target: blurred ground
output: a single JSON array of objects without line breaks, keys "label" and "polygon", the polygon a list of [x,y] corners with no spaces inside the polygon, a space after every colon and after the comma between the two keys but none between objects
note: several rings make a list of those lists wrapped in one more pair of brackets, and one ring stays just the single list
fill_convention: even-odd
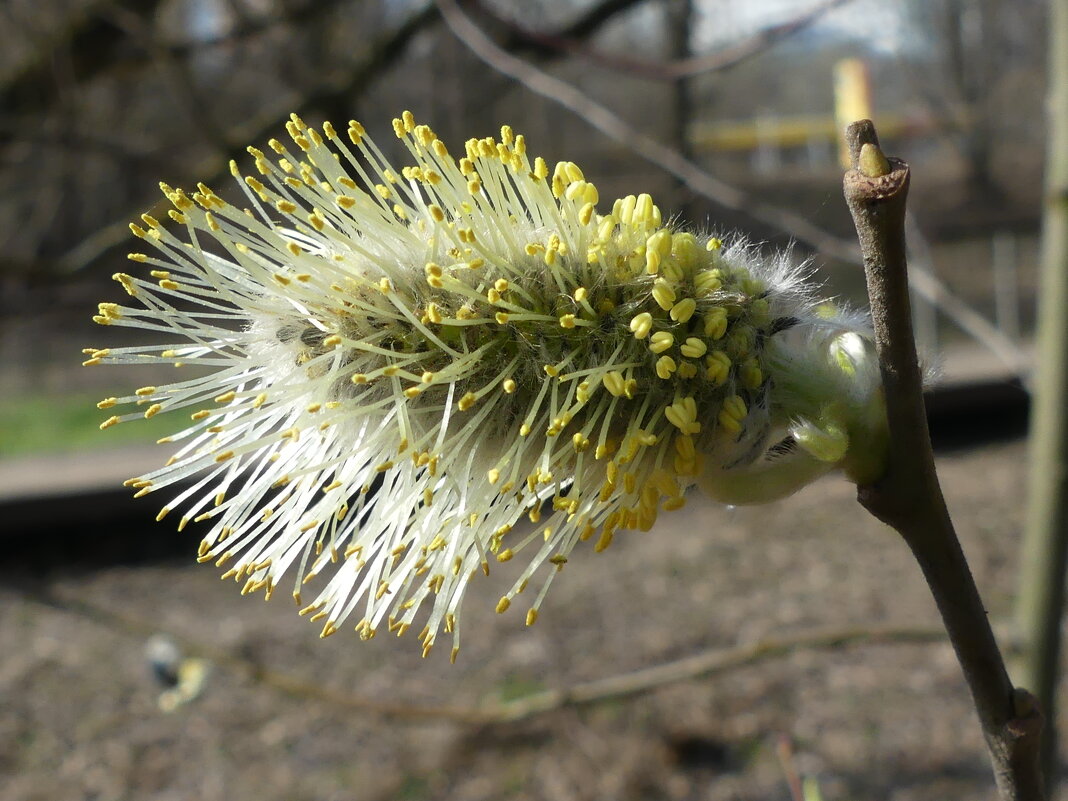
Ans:
[{"label": "blurred ground", "polygon": [[[38,593],[96,607],[333,691],[383,702],[464,707],[631,670],[696,652],[829,625],[934,624],[935,608],[902,543],[857,507],[849,484],[828,479],[787,501],[767,508],[724,510],[694,500],[649,534],[627,533],[602,555],[580,550],[554,584],[536,627],[525,629],[520,609],[498,617],[492,610],[508,578],[503,567],[470,589],[463,614],[463,648],[454,667],[444,646],[422,661],[416,639],[381,636],[366,644],[344,631],[326,641],[283,600],[243,599],[213,568],[188,561],[31,575],[6,572],[0,585],[0,801],[50,801],[73,798],[238,801],[582,799],[789,799],[775,745],[782,734],[794,741],[796,770],[817,777],[827,799],[993,799],[993,785],[961,676],[948,644],[870,645],[828,652],[808,652],[661,689],[632,699],[555,712],[514,725],[477,726],[452,722],[391,719],[282,691],[222,664],[215,667],[202,696],[171,714],[162,713],[143,653],[146,635],[138,626],[118,626],[31,599]],[[950,455],[940,461],[946,493],[989,610],[997,621],[1010,613],[1024,484],[1024,446],[1014,443]],[[144,537],[181,537],[161,525],[144,531]]]}]

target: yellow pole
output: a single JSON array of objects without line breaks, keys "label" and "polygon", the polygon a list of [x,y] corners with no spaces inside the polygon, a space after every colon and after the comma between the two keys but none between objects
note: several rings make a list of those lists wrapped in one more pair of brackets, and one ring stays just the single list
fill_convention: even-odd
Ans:
[{"label": "yellow pole", "polygon": [[851,165],[850,153],[844,138],[844,132],[847,126],[854,121],[873,118],[871,79],[868,65],[860,59],[850,58],[838,61],[834,68],[835,119],[838,136],[840,161],[843,168],[848,169]]}]

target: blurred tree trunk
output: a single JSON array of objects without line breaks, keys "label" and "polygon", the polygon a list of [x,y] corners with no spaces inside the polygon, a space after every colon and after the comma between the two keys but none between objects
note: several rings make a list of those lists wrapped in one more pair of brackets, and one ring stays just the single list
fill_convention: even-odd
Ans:
[{"label": "blurred tree trunk", "polygon": [[[666,0],[667,34],[670,60],[684,60],[692,55],[691,39],[694,22],[694,0]],[[689,160],[693,156],[689,133],[689,128],[693,114],[690,79],[680,77],[672,85],[671,127],[668,144]],[[679,201],[672,204],[683,218],[692,219],[693,196],[691,191],[678,181],[675,188]]]},{"label": "blurred tree trunk", "polygon": [[1029,515],[1022,562],[1019,619],[1024,642],[1023,670],[1019,682],[1038,697],[1047,720],[1041,761],[1048,788],[1052,791],[1056,772],[1055,700],[1060,649],[1061,616],[1065,598],[1065,564],[1068,553],[1068,0],[1051,0],[1049,21],[1048,138],[1034,400],[1032,406]]}]

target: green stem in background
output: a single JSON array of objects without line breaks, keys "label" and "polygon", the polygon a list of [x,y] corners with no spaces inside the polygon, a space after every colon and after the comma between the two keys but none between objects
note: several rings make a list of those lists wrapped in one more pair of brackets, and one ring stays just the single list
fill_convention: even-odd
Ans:
[{"label": "green stem in background", "polygon": [[1031,418],[1030,446],[1029,513],[1022,557],[1017,615],[1022,638],[1021,681],[1033,688],[1048,720],[1040,758],[1048,792],[1051,796],[1056,773],[1056,686],[1061,647],[1061,622],[1065,596],[1065,568],[1068,555],[1068,329],[1068,0],[1054,0],[1050,5],[1048,124],[1045,207],[1043,222],[1034,384]]},{"label": "green stem in background", "polygon": [[844,193],[856,227],[863,256],[889,429],[887,466],[883,476],[858,490],[858,500],[871,514],[898,531],[915,556],[931,590],[970,689],[993,766],[1000,797],[1004,801],[1037,801],[1045,797],[1037,760],[1042,719],[1034,700],[1027,691],[1013,689],[981,600],[947,510],[935,470],[922,393],[922,380],[912,332],[904,231],[909,168],[903,161],[882,157],[873,123],[867,120],[851,124],[846,133],[854,166],[844,177]]}]

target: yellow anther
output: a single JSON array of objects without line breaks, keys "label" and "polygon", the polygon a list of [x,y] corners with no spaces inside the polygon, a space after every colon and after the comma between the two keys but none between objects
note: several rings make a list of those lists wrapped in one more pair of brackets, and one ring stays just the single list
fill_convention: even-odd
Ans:
[{"label": "yellow anther", "polygon": [[474,393],[469,392],[462,396],[458,402],[458,409],[461,411],[465,411],[469,409],[477,402],[478,398]]},{"label": "yellow anther", "polygon": [[647,312],[643,312],[632,318],[630,322],[630,329],[633,333],[635,338],[642,339],[648,337],[652,329],[653,323],[653,319],[651,314]]},{"label": "yellow anther", "polygon": [[671,232],[667,229],[662,229],[649,237],[646,241],[647,252],[655,252],[664,259],[672,254],[672,248],[673,238]]},{"label": "yellow anther", "polygon": [[723,307],[714,307],[705,311],[703,316],[704,328],[704,335],[714,340],[719,340],[725,335],[728,325],[728,318],[727,309]]},{"label": "yellow anther", "polygon": [[695,291],[698,297],[703,297],[721,289],[723,282],[723,275],[721,270],[717,269],[701,270],[696,276],[694,280]]},{"label": "yellow anther", "polygon": [[113,274],[112,279],[120,283],[121,283],[127,293],[132,296],[137,296],[137,289],[134,279],[130,275],[120,272]]},{"label": "yellow anther", "polygon": [[677,367],[676,363],[672,357],[668,356],[661,356],[657,361],[655,367],[656,372],[659,378],[666,380],[671,378],[672,374],[676,371]]},{"label": "yellow anther", "polygon": [[659,208],[655,206],[650,195],[642,192],[636,199],[632,219],[632,223],[643,223],[655,225],[659,225],[661,221],[661,217]]},{"label": "yellow anther", "polygon": [[714,351],[706,357],[706,377],[716,385],[724,383],[729,376],[732,362],[724,351]]},{"label": "yellow anther", "polygon": [[739,395],[732,395],[724,400],[723,405],[717,417],[718,422],[722,428],[731,433],[738,433],[741,429],[741,424],[747,415],[748,411],[744,401]]},{"label": "yellow anther", "polygon": [[145,419],[149,419],[157,414],[163,410],[163,406],[158,403],[152,405],[145,411],[144,415]]},{"label": "yellow anther", "polygon": [[565,314],[559,318],[559,323],[562,328],[568,329],[572,329],[576,327],[575,319],[576,319],[574,314]]},{"label": "yellow anther", "polygon": [[[499,601],[496,607],[496,612],[499,614],[503,614],[509,608],[511,603],[510,599],[506,597],[502,597]],[[500,558],[498,555],[498,559]]]},{"label": "yellow anther", "polygon": [[763,374],[759,362],[755,359],[748,359],[740,365],[739,374],[743,387],[753,390],[759,388],[763,382]]},{"label": "yellow anther", "polygon": [[116,416],[112,416],[100,424],[99,429],[104,430],[117,424],[120,422],[120,417]]},{"label": "yellow anther", "polygon": [[688,397],[676,401],[665,409],[665,416],[668,421],[679,429],[682,434],[686,435],[699,433],[702,425],[696,421],[697,408],[695,398]]},{"label": "yellow anther", "polygon": [[652,335],[649,346],[649,350],[654,353],[659,354],[668,350],[674,345],[674,336],[670,332],[664,331],[658,331]]},{"label": "yellow anther", "polygon": [[576,432],[572,438],[572,443],[576,452],[583,452],[589,448],[590,442],[581,432]]},{"label": "yellow anther", "polygon": [[699,358],[705,355],[707,350],[707,346],[704,341],[696,337],[688,337],[680,349],[683,355],[689,358]]},{"label": "yellow anther", "polygon": [[749,354],[752,348],[755,332],[750,326],[736,326],[729,335],[727,348],[731,351],[735,358],[741,359]]},{"label": "yellow anther", "polygon": [[654,283],[652,291],[652,296],[655,301],[664,311],[670,311],[675,303],[676,295],[674,290],[667,281],[659,277]]},{"label": "yellow anther", "polygon": [[708,240],[706,246],[706,250],[711,252],[718,251],[723,247],[723,242],[717,238],[713,237]]},{"label": "yellow anther", "polygon": [[670,317],[674,320],[680,323],[685,323],[689,321],[693,315],[696,309],[696,301],[692,298],[684,298],[673,305],[670,311]]},{"label": "yellow anther", "polygon": [[510,318],[508,314],[504,312],[497,312],[494,317],[497,323],[501,325],[507,324]]},{"label": "yellow anther", "polygon": [[621,397],[625,394],[626,382],[621,372],[617,371],[611,371],[602,376],[602,382],[606,390],[615,397]]}]

